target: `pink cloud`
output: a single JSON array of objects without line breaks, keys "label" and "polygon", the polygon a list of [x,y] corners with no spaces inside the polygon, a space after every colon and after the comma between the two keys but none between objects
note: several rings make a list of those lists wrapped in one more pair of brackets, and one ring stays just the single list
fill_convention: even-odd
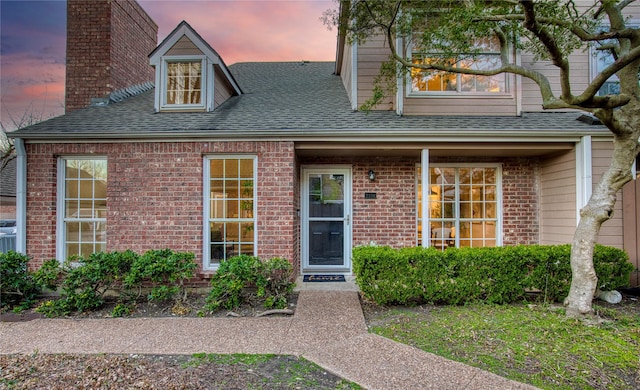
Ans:
[{"label": "pink cloud", "polygon": [[159,40],[164,39],[173,28],[183,20],[187,21],[223,58],[228,65],[237,62],[264,61],[297,61],[301,60],[320,61],[333,61],[335,58],[336,30],[330,31],[322,23],[320,18],[325,10],[335,6],[333,1],[300,1],[179,1],[140,1],[141,5],[159,25]]},{"label": "pink cloud", "polygon": [[[166,1],[138,0],[141,5],[159,26],[159,41],[163,39],[183,20],[187,21],[221,56],[228,65],[238,62],[267,61],[335,61],[336,30],[330,31],[320,21],[323,11],[337,6],[333,0],[261,0],[255,1],[234,0]],[[24,23],[7,30],[21,39],[13,46],[14,52],[3,52],[0,118],[4,127],[14,129],[12,123],[29,111],[45,119],[64,113],[64,81],[65,77],[64,54],[65,33],[63,29],[57,34],[50,31],[46,33]],[[46,46],[42,46],[48,33],[50,39]]]},{"label": "pink cloud", "polygon": [[48,56],[44,58],[30,53],[18,53],[3,56],[2,77],[2,88],[1,122],[6,129],[11,130],[23,124],[21,118],[32,116],[40,120],[44,120],[64,113],[64,93],[65,65]]}]

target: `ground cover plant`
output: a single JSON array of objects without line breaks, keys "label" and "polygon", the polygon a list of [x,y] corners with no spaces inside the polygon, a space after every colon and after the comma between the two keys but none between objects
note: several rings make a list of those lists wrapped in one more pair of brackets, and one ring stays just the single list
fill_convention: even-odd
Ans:
[{"label": "ground cover plant", "polygon": [[195,354],[191,356],[171,355],[69,355],[65,354],[45,355],[35,353],[31,355],[0,355],[0,388],[19,390],[24,389],[116,388],[139,389],[208,389],[216,388],[235,389],[360,389],[357,385],[325,371],[315,364],[300,357],[284,355],[233,355]]},{"label": "ground cover plant", "polygon": [[461,306],[430,306],[398,307],[387,309],[371,304],[364,304],[369,331],[438,355],[483,369],[504,377],[546,389],[640,389],[640,301],[626,298],[623,305],[605,307],[594,305],[600,317],[600,321],[588,322],[565,317],[564,308],[545,305],[521,304],[497,305],[478,303]]}]

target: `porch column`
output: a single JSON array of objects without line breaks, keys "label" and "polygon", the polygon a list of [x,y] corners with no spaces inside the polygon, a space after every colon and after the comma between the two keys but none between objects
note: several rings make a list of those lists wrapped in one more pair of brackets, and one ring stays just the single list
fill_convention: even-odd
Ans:
[{"label": "porch column", "polygon": [[430,241],[429,204],[430,187],[429,178],[430,178],[429,171],[429,149],[422,149],[421,154],[421,189],[420,187],[422,201],[421,208],[421,213],[422,217],[421,222],[421,228],[422,236],[421,245],[424,247],[430,247]]},{"label": "porch column", "polygon": [[592,193],[592,141],[591,136],[584,136],[576,145],[576,227],[580,219],[580,211],[587,203]]}]

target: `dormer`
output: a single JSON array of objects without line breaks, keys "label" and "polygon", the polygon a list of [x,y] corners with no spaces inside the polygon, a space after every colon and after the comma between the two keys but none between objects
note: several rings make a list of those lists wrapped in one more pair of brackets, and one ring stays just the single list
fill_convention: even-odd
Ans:
[{"label": "dormer", "polygon": [[240,95],[242,91],[222,59],[216,51],[186,22],[182,21],[149,56],[150,63],[155,69],[155,102],[154,106],[156,112],[174,111],[182,111],[199,112],[212,111],[230,97]]}]

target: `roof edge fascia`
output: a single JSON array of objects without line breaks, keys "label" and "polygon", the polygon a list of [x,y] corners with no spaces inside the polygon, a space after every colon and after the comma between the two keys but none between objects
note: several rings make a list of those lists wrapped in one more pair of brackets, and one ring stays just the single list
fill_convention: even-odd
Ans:
[{"label": "roof edge fascia", "polygon": [[[338,130],[324,131],[320,134],[314,134],[304,130],[293,132],[275,132],[271,130],[264,130],[230,136],[228,131],[186,133],[182,131],[155,133],[140,133],[128,135],[123,134],[116,137],[111,134],[98,135],[87,133],[77,133],[49,135],[25,134],[16,137],[32,143],[50,142],[66,143],[119,142],[180,141],[209,140],[219,142],[250,141],[290,141],[297,142],[304,141],[327,142],[363,142],[363,132]],[[472,142],[510,143],[517,142],[532,143],[579,142],[582,137],[589,135],[603,139],[613,138],[612,134],[604,134],[600,132],[586,132],[582,131],[562,132],[547,130],[535,130],[520,134],[509,133],[509,135],[493,133],[474,134],[470,131],[461,132],[457,130],[431,132],[427,134],[423,130],[400,133],[396,131],[389,135],[367,133],[366,142],[451,142],[455,143]],[[81,138],[82,142],[77,141]]]}]

